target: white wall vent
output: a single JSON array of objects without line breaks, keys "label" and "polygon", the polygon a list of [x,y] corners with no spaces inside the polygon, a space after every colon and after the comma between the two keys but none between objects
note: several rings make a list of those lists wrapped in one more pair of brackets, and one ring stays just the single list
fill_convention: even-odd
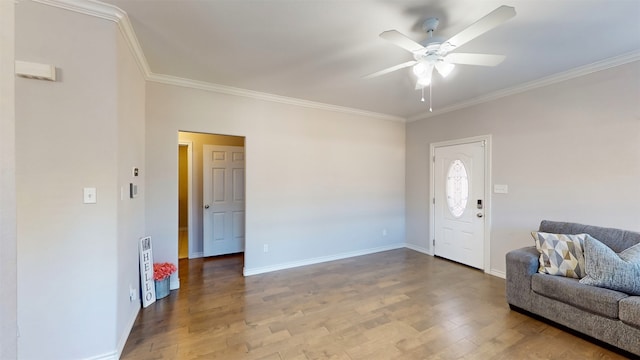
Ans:
[{"label": "white wall vent", "polygon": [[15,60],[15,74],[18,76],[31,79],[54,81],[56,80],[56,68],[52,65],[21,61]]}]

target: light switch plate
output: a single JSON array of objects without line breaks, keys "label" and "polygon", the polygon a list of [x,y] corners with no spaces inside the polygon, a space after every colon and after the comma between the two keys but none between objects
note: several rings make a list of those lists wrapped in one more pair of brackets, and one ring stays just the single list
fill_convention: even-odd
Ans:
[{"label": "light switch plate", "polygon": [[97,203],[97,192],[96,188],[92,187],[88,187],[83,189],[83,201],[86,205],[87,204]]}]

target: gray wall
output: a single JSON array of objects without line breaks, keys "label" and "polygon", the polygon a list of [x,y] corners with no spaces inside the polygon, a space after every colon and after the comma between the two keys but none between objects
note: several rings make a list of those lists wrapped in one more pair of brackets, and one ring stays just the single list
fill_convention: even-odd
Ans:
[{"label": "gray wall", "polygon": [[528,233],[537,227],[541,219],[570,221],[635,230],[640,229],[640,62],[635,62],[563,82],[407,124],[407,194],[406,199],[407,229],[407,242],[416,246],[428,248],[430,207],[428,202],[430,183],[428,155],[430,143],[491,133],[493,137],[492,184],[508,184],[509,194],[492,194],[491,271],[499,275],[505,271],[504,256],[508,250],[534,243]]},{"label": "gray wall", "polygon": [[[138,286],[137,240],[144,235],[144,197],[132,200],[127,197],[128,183],[132,181],[131,170],[133,166],[144,167],[144,81],[117,27],[113,22],[32,2],[20,2],[16,9],[16,59],[51,64],[57,66],[59,79],[53,82],[16,78],[16,156],[18,267],[18,354],[25,359],[69,359],[116,355],[116,350],[123,346],[140,305],[129,300],[129,285]],[[83,187],[97,187],[97,204],[83,204]]]},{"label": "gray wall", "polygon": [[0,204],[0,284],[2,284],[2,296],[0,296],[0,359],[11,359],[17,357],[17,341],[16,337],[17,327],[17,279],[16,232],[16,195],[15,172],[15,112],[14,63],[15,5],[13,1],[0,1],[0,57]]},{"label": "gray wall", "polygon": [[[177,156],[178,130],[245,136],[246,162],[246,238],[245,269],[249,272],[259,272],[317,259],[404,245],[404,124],[361,116],[265,101],[150,82],[147,86],[147,136],[146,141],[147,171],[147,228],[154,241],[154,256],[163,261],[176,261],[178,224],[177,193]],[[269,253],[263,253],[263,244],[269,244]],[[387,236],[382,236],[383,228],[387,228]]]}]

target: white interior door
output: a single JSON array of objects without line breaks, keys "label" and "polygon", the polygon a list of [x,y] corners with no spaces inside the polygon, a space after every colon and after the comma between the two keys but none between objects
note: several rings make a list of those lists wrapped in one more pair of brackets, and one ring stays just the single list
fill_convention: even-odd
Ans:
[{"label": "white interior door", "polygon": [[484,270],[484,261],[485,193],[485,155],[484,140],[470,143],[447,146],[435,147],[434,170],[435,213],[434,220],[434,254],[461,263]]},{"label": "white interior door", "polygon": [[245,235],[245,164],[243,147],[231,146],[203,145],[203,248],[204,256],[213,256],[240,252],[244,251]]}]

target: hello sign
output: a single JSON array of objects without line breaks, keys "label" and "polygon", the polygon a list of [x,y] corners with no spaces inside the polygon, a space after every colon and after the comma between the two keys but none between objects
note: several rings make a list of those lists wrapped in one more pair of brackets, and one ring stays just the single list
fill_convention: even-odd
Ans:
[{"label": "hello sign", "polygon": [[156,301],[155,284],[153,274],[153,259],[151,241],[151,237],[145,237],[140,239],[139,255],[140,257],[140,270],[142,293],[142,299],[143,307],[146,307]]}]

